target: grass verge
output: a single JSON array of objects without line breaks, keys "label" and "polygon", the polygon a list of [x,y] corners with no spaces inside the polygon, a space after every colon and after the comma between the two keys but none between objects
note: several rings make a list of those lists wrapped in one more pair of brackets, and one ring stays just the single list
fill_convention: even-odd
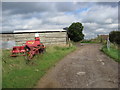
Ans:
[{"label": "grass verge", "polygon": [[52,47],[47,47],[46,53],[45,54],[37,55],[35,56],[31,62],[31,64],[26,64],[26,62],[24,56],[16,57],[10,57],[10,51],[8,50],[3,50],[2,61],[3,66],[2,69],[3,75],[2,80],[3,78],[2,87],[5,88],[31,88],[35,86],[38,80],[40,80],[41,77],[46,73],[48,69],[54,66],[56,62],[57,62],[69,53],[75,50],[76,48],[75,46],[69,47],[61,47],[56,46]]},{"label": "grass verge", "polygon": [[106,45],[104,45],[101,50],[102,51],[107,55],[115,60],[115,61],[120,62],[120,58],[119,54],[120,50],[119,50],[116,48],[112,47],[108,50]]}]

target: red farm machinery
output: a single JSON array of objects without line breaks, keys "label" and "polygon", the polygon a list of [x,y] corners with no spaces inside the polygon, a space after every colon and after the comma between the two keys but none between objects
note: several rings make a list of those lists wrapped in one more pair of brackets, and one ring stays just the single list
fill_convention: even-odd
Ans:
[{"label": "red farm machinery", "polygon": [[38,34],[35,34],[35,40],[30,40],[26,41],[25,45],[21,46],[14,46],[11,52],[12,54],[11,55],[12,57],[21,56],[25,56],[27,60],[30,60],[36,55],[44,52],[46,47],[43,45],[44,44],[40,42],[40,39]]}]

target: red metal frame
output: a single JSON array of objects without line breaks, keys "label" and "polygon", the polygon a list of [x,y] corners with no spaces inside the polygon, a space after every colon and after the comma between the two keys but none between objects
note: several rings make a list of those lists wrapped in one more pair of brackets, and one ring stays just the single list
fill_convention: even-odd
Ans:
[{"label": "red metal frame", "polygon": [[35,37],[35,40],[30,40],[26,41],[26,42],[24,46],[14,46],[11,52],[12,53],[11,56],[23,56],[27,55],[28,57],[28,59],[32,59],[33,56],[37,54],[41,53],[46,50],[45,49],[46,47],[41,43],[40,42],[40,38],[39,37]]}]

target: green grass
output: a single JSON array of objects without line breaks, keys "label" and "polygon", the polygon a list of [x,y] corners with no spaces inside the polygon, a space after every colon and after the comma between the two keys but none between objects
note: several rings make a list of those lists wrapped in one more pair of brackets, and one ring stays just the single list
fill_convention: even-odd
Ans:
[{"label": "green grass", "polygon": [[57,62],[69,53],[75,50],[76,48],[75,46],[69,47],[61,47],[56,46],[52,47],[47,47],[46,53],[40,55],[36,55],[30,63],[32,64],[26,64],[26,60],[25,60],[24,56],[18,57],[10,57],[10,51],[8,50],[3,50],[2,61],[3,67],[2,69],[3,75],[2,79],[3,77],[2,87],[5,88],[31,88],[35,86],[38,80],[40,80],[40,79],[48,70],[50,68],[54,66],[56,62]]},{"label": "green grass", "polygon": [[114,59],[115,61],[120,62],[120,54],[119,56],[120,51],[120,50],[119,50],[114,46],[112,45],[110,48],[110,50],[108,50],[106,45],[104,45],[101,50],[110,57]]}]

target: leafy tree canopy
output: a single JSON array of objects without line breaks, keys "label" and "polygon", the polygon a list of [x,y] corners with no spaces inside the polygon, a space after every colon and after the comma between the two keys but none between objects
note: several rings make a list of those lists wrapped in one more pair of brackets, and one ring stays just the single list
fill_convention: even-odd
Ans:
[{"label": "leafy tree canopy", "polygon": [[82,32],[84,27],[83,27],[81,23],[77,22],[76,23],[72,23],[68,28],[68,32],[66,33],[68,33],[68,37],[73,41],[76,42],[80,41],[84,39],[84,34]]}]

